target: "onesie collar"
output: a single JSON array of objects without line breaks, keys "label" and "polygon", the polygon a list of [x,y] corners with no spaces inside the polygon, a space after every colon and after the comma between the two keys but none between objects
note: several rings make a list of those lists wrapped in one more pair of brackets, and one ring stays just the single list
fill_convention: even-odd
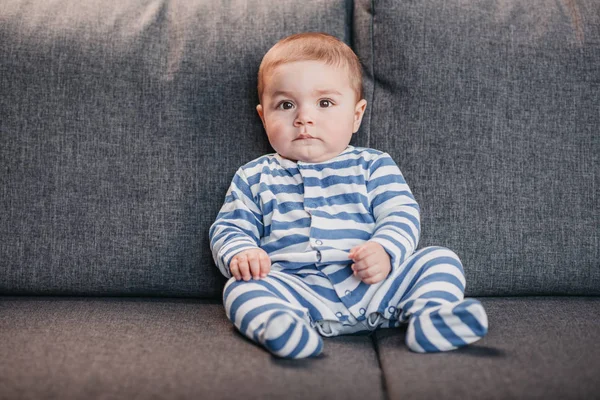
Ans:
[{"label": "onesie collar", "polygon": [[314,163],[299,161],[294,161],[287,159],[283,157],[277,153],[275,153],[275,157],[281,166],[287,169],[294,169],[299,167],[297,166],[315,166],[319,165],[328,164],[335,161],[343,156],[348,153],[354,150],[353,146],[349,145],[346,149],[336,156],[330,159],[320,162]]}]

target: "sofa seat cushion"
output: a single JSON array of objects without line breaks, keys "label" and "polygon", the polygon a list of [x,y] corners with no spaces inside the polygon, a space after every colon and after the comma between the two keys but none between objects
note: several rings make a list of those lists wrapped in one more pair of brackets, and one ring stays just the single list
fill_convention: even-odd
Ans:
[{"label": "sofa seat cushion", "polygon": [[471,346],[449,352],[422,355],[410,352],[404,342],[406,328],[378,331],[375,336],[389,399],[410,399],[435,398],[468,400],[473,399],[587,399],[598,398],[600,383],[598,376],[600,369],[600,335],[598,319],[600,312],[600,297],[521,297],[517,298],[480,298],[490,318],[488,335]]},{"label": "sofa seat cushion", "polygon": [[226,318],[222,305],[213,301],[174,299],[120,298],[54,298],[0,297],[0,398],[7,399],[171,399],[242,399],[246,400],[275,398],[296,399],[383,399],[381,374],[372,340],[369,336],[352,336],[325,339],[325,352],[317,358],[297,361],[277,359],[240,335]]}]

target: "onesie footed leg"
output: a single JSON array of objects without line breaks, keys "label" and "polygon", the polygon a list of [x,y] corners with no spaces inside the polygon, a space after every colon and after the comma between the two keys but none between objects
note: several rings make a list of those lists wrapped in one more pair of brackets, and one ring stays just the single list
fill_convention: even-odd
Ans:
[{"label": "onesie footed leg", "polygon": [[279,357],[296,359],[316,356],[321,353],[323,346],[323,341],[319,334],[305,323],[294,315],[285,311],[277,311],[271,315],[266,322],[262,333],[259,340],[270,352]]},{"label": "onesie footed leg", "polygon": [[488,326],[488,321],[486,313],[480,302],[475,299],[466,299],[458,302],[448,303],[437,306],[426,308],[414,313],[410,318],[406,338],[406,343],[410,350],[421,353],[448,351],[470,344],[477,341],[487,334]]}]

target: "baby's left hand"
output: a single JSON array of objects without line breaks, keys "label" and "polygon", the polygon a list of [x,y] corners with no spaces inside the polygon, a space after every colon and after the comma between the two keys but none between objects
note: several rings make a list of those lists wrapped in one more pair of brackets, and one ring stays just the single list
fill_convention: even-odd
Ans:
[{"label": "baby's left hand", "polygon": [[391,261],[389,255],[381,245],[376,242],[369,241],[361,245],[356,246],[350,250],[349,257],[355,262],[351,266],[354,272],[354,275],[359,277],[365,284],[372,284],[380,282],[388,276],[391,270]]}]

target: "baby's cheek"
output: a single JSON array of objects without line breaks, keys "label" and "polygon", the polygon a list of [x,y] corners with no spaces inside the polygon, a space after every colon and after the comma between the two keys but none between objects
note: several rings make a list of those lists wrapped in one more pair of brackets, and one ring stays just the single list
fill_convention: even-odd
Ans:
[{"label": "baby's cheek", "polygon": [[293,120],[288,121],[288,118],[285,116],[280,116],[282,117],[272,118],[267,121],[267,125],[266,125],[269,131],[273,133],[282,134],[286,129],[286,128],[289,124],[293,124]]},{"label": "baby's cheek", "polygon": [[267,125],[266,129],[269,139],[272,144],[276,144],[283,143],[287,135],[286,129],[284,124],[280,122],[270,123],[272,124]]}]

